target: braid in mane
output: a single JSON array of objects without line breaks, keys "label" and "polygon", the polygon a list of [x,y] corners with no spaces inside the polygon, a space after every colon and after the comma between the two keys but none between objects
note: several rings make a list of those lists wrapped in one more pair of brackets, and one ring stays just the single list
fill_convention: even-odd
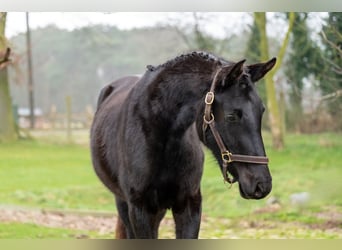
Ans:
[{"label": "braid in mane", "polygon": [[[174,71],[181,70],[183,70],[187,68],[191,70],[192,69],[196,69],[199,64],[203,69],[211,70],[212,65],[220,65],[226,62],[210,53],[199,51],[193,51],[195,52],[186,53],[169,60],[166,62],[157,66],[148,65],[147,68],[149,71],[153,71],[161,69],[166,69]],[[210,67],[205,67],[205,66],[209,66]]]}]

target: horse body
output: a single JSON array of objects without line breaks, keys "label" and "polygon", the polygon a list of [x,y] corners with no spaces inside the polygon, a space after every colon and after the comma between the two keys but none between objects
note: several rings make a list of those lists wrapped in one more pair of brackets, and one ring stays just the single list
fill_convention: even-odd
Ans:
[{"label": "horse body", "polygon": [[[191,203],[201,204],[200,182],[204,157],[194,123],[197,111],[190,109],[186,112],[194,112],[193,118],[182,125],[183,119],[175,127],[174,122],[181,111],[183,105],[178,105],[179,109],[172,109],[168,106],[159,106],[160,97],[150,106],[150,98],[148,98],[151,85],[142,86],[145,80],[132,77],[122,79],[107,86],[102,92],[108,92],[107,88],[111,88],[111,93],[103,98],[100,94],[98,111],[94,121],[92,135],[96,135],[92,141],[93,159],[96,173],[103,182],[115,195],[120,204],[130,203],[135,207],[141,209],[149,215],[149,220],[155,220],[159,224],[159,214],[171,208],[177,218],[177,213],[183,213],[186,208],[194,207],[198,223],[200,216],[200,206],[191,205]],[[140,234],[136,228],[128,232],[128,236],[136,235],[140,237],[155,237],[155,227],[148,230],[144,228]],[[164,118],[160,112],[167,114]],[[174,117],[169,115],[174,112]],[[178,86],[184,90],[184,86]],[[127,214],[124,216],[133,217]]]},{"label": "horse body", "polygon": [[[151,68],[141,77],[126,77],[118,80],[107,86],[101,91],[91,133],[91,142],[92,158],[95,171],[100,179],[109,190],[114,193],[119,215],[117,230],[121,231],[117,235],[130,238],[157,238],[159,224],[167,209],[171,209],[175,221],[177,238],[197,238],[199,232],[201,212],[201,202],[200,181],[202,176],[204,155],[200,143],[202,128],[198,125],[202,120],[202,115],[204,108],[203,99],[210,86],[216,68],[223,63],[229,65],[227,61],[215,60],[207,55],[196,53],[187,56],[179,57],[174,61],[169,62],[156,68]],[[208,143],[212,145],[214,155],[217,148],[208,134]],[[244,167],[248,173],[250,166]],[[239,171],[235,171],[235,175],[239,177]],[[259,152],[252,153],[264,154],[264,150]],[[244,173],[240,173],[241,179]]]}]

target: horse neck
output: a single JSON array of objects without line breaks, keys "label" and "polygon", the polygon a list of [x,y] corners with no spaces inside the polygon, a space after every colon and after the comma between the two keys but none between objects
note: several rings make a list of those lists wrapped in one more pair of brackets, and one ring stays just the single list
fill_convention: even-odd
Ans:
[{"label": "horse neck", "polygon": [[189,73],[185,72],[187,73],[182,73],[176,74],[167,78],[167,82],[170,82],[170,86],[167,88],[171,87],[171,91],[179,92],[187,94],[191,93],[199,98],[203,97],[203,95],[210,87],[210,83],[212,78],[211,73],[206,74],[194,73],[193,72]]},{"label": "horse neck", "polygon": [[166,68],[159,73],[166,82],[165,86],[173,88],[177,92],[179,87],[181,92],[186,93],[190,92],[197,96],[201,98],[206,91],[210,88],[210,84],[213,78],[217,68],[217,62],[213,61],[206,60],[202,58],[197,60],[192,60],[190,57],[176,64],[169,68]]},{"label": "horse neck", "polygon": [[200,70],[192,67],[191,71],[175,72],[165,71],[158,75],[153,82],[150,83],[147,89],[147,95],[144,95],[149,104],[150,110],[149,120],[152,122],[156,130],[160,130],[166,133],[173,133],[178,136],[182,136],[186,130],[190,128],[196,121],[202,106],[204,107],[204,97],[207,91],[209,90],[212,79],[213,72],[208,71],[210,70],[200,72]]}]

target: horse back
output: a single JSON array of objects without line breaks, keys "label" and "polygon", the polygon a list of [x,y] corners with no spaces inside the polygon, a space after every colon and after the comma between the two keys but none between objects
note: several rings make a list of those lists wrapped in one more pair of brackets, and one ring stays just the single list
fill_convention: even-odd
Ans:
[{"label": "horse back", "polygon": [[123,94],[131,89],[140,78],[139,76],[126,76],[115,81],[102,88],[99,95],[97,103],[97,108],[98,110],[101,105],[109,96],[114,95],[119,95]]}]

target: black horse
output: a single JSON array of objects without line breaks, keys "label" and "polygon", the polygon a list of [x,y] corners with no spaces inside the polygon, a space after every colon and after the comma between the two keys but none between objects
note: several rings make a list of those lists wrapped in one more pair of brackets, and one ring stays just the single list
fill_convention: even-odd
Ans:
[{"label": "black horse", "polygon": [[[159,225],[167,209],[171,209],[174,217],[177,238],[198,238],[201,216],[201,197],[200,184],[203,168],[204,154],[202,148],[201,141],[212,151],[217,160],[225,180],[232,182],[238,181],[241,196],[248,199],[261,199],[271,192],[272,184],[261,133],[261,122],[264,106],[256,91],[255,83],[274,67],[276,60],[245,66],[243,61],[233,63],[204,52],[195,52],[179,56],[157,67],[147,66],[147,70],[142,77],[132,76],[122,78],[103,88],[98,99],[98,105],[91,131],[91,149],[93,165],[96,173],[105,186],[114,194],[119,215],[116,231],[116,238],[157,238]],[[234,178],[227,177],[227,170]]]}]

